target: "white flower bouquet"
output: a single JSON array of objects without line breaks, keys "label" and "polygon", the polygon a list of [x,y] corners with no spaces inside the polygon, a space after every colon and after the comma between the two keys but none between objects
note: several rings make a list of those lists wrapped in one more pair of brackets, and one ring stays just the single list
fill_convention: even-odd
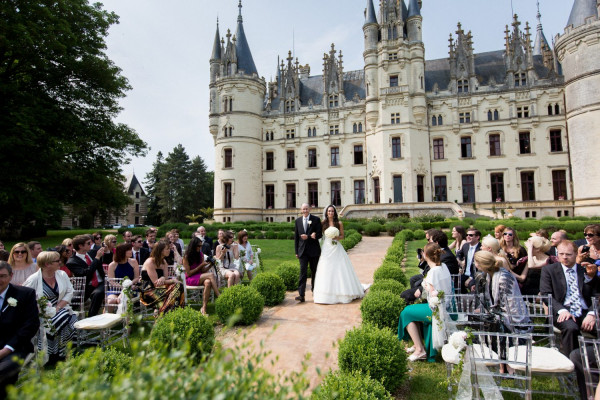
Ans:
[{"label": "white flower bouquet", "polygon": [[56,308],[49,302],[47,302],[47,306],[46,306],[44,314],[46,318],[50,319],[54,317],[56,314]]},{"label": "white flower bouquet", "polygon": [[337,241],[333,240],[340,235],[340,234],[339,230],[335,227],[331,226],[332,227],[327,228],[324,233],[326,237],[332,239],[332,243],[335,245],[337,245]]}]

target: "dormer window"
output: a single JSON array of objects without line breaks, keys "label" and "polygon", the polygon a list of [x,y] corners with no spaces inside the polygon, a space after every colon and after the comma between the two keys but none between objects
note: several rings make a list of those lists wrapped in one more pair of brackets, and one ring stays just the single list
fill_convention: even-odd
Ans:
[{"label": "dormer window", "polygon": [[457,87],[458,93],[465,93],[469,92],[469,85],[468,80],[463,79],[457,81]]},{"label": "dormer window", "polygon": [[286,112],[294,112],[295,110],[295,104],[294,100],[287,100],[285,103],[285,108]]},{"label": "dormer window", "polygon": [[515,83],[515,87],[524,86],[528,85],[527,84],[527,75],[524,73],[515,73],[514,76]]},{"label": "dormer window", "polygon": [[339,105],[338,95],[330,95],[329,98],[329,107],[338,107]]}]

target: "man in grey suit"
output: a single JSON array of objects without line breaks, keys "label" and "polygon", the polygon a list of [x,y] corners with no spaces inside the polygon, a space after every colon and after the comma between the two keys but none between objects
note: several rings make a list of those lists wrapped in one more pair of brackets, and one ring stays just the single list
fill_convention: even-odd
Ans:
[{"label": "man in grey suit", "polygon": [[296,298],[297,301],[304,302],[307,278],[307,269],[310,264],[311,271],[311,283],[313,290],[315,285],[315,277],[318,263],[321,251],[319,241],[322,236],[322,228],[320,218],[310,214],[310,208],[307,203],[303,203],[301,207],[302,216],[296,219],[295,224],[295,232],[294,236],[296,257],[299,259],[300,265],[299,294]]}]

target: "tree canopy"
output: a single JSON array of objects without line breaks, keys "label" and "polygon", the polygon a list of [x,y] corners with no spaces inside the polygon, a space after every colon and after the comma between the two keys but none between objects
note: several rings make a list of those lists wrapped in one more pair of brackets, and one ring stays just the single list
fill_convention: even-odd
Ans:
[{"label": "tree canopy", "polygon": [[117,14],[103,10],[100,3],[91,5],[85,0],[7,0],[0,3],[0,142],[3,154],[0,158],[0,169],[6,179],[0,189],[0,219],[3,223],[2,234],[9,235],[34,222],[38,225],[60,222],[63,205],[71,205],[75,211],[83,211],[90,219],[124,207],[129,202],[123,191],[122,166],[130,161],[131,155],[146,155],[146,145],[134,130],[123,124],[115,123],[114,119],[121,110],[118,101],[130,87],[119,69],[105,54],[105,38],[111,25],[118,23]]}]

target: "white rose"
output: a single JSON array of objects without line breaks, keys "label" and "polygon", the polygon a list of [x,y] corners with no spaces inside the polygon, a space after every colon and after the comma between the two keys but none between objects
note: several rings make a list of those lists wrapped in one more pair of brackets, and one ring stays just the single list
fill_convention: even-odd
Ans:
[{"label": "white rose", "polygon": [[52,318],[56,315],[56,311],[55,307],[53,307],[51,303],[48,303],[45,310],[45,316],[48,318]]},{"label": "white rose", "polygon": [[443,346],[441,352],[443,360],[448,363],[454,364],[458,364],[461,358],[460,352],[452,345],[448,343]]},{"label": "white rose", "polygon": [[133,283],[132,280],[128,279],[125,279],[122,283],[123,290],[124,289],[126,289],[132,286]]},{"label": "white rose", "polygon": [[7,299],[7,303],[12,307],[16,307],[18,302],[15,298],[11,297]]},{"label": "white rose", "polygon": [[338,229],[334,227],[329,227],[324,232],[326,237],[332,239],[338,236],[339,236],[340,233]]},{"label": "white rose", "polygon": [[450,344],[459,351],[460,351],[466,347],[466,333],[462,332],[456,332],[452,334],[448,340],[449,344]]},{"label": "white rose", "polygon": [[438,297],[436,296],[431,297],[431,295],[428,300],[430,306],[435,307],[437,307],[440,303],[440,301]]},{"label": "white rose", "polygon": [[309,219],[307,222],[308,225],[311,225],[312,223],[311,219],[310,221]]},{"label": "white rose", "polygon": [[256,254],[260,254],[261,252],[261,248],[257,248],[256,253]]}]

